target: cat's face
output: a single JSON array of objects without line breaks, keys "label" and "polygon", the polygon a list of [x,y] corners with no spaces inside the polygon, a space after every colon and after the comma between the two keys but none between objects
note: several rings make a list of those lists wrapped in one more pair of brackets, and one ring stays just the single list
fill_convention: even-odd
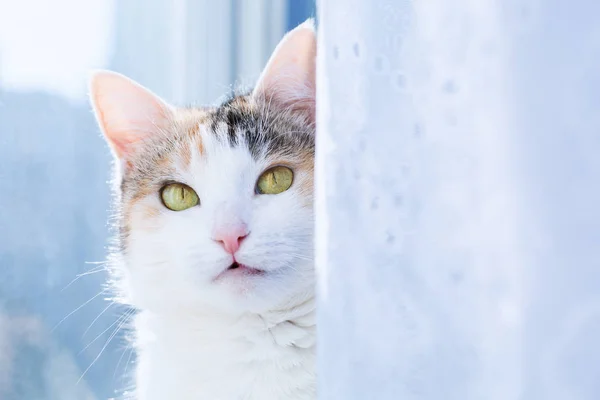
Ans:
[{"label": "cat's face", "polygon": [[[176,142],[162,141],[142,145],[124,175],[123,183],[122,216],[124,255],[128,270],[131,295],[147,307],[205,302],[241,308],[260,309],[271,307],[298,293],[310,291],[314,280],[312,258],[313,220],[312,203],[314,150],[312,128],[299,119],[288,116],[280,121],[270,120],[270,127],[262,126],[262,121],[271,119],[260,112],[261,107],[247,105],[248,101],[240,98],[231,105],[212,112],[194,111],[186,113],[185,122],[173,124],[167,135]],[[291,185],[280,193],[263,195],[258,185],[267,182],[274,168],[287,168],[292,175]],[[190,207],[179,211],[172,211],[168,206],[175,208]],[[229,115],[238,114],[237,124]]]},{"label": "cat's face", "polygon": [[289,33],[276,50],[253,93],[236,97],[217,108],[205,109],[179,109],[169,106],[148,91],[123,77],[112,73],[97,73],[92,82],[92,98],[100,125],[119,160],[120,169],[118,176],[120,187],[118,222],[120,230],[119,242],[123,264],[122,284],[134,305],[159,312],[170,312],[209,305],[239,312],[272,310],[305,299],[312,294],[314,282],[313,247],[314,79],[315,44],[313,29],[308,25],[304,25]]}]

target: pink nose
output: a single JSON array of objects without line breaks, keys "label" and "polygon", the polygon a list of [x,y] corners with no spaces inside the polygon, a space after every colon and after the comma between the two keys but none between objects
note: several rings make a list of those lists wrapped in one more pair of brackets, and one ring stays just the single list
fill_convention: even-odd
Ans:
[{"label": "pink nose", "polygon": [[237,252],[240,246],[242,240],[248,235],[247,226],[244,224],[236,224],[233,226],[229,226],[220,228],[214,231],[213,238],[216,241],[221,242],[225,250],[232,255]]}]

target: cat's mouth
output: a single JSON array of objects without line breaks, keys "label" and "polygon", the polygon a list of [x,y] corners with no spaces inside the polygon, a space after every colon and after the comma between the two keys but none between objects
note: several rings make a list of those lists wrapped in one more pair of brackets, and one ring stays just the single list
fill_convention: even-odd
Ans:
[{"label": "cat's mouth", "polygon": [[265,275],[265,271],[242,264],[237,262],[233,262],[229,267],[218,275],[214,280],[217,281],[227,277],[246,277],[261,276]]},{"label": "cat's mouth", "polygon": [[227,271],[230,271],[237,270],[244,273],[248,274],[259,275],[264,274],[265,271],[255,268],[250,267],[246,265],[238,263],[239,262],[234,262],[228,267]]}]

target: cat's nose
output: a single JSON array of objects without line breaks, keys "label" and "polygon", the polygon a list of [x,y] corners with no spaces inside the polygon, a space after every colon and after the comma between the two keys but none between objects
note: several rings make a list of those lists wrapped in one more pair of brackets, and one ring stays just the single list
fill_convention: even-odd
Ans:
[{"label": "cat's nose", "polygon": [[247,225],[243,223],[239,223],[232,226],[225,226],[215,230],[213,233],[213,239],[218,242],[220,242],[226,251],[231,254],[235,254],[238,250],[243,239],[248,236],[248,232]]}]

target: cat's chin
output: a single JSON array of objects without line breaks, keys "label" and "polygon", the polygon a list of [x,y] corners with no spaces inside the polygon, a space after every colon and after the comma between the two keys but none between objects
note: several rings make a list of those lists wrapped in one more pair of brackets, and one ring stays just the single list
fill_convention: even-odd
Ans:
[{"label": "cat's chin", "polygon": [[218,274],[212,281],[213,288],[216,289],[216,297],[211,296],[211,300],[218,299],[218,307],[224,307],[234,312],[263,312],[271,309],[281,300],[275,294],[273,288],[275,277],[281,277],[281,273],[266,270],[238,262],[234,262]]}]

